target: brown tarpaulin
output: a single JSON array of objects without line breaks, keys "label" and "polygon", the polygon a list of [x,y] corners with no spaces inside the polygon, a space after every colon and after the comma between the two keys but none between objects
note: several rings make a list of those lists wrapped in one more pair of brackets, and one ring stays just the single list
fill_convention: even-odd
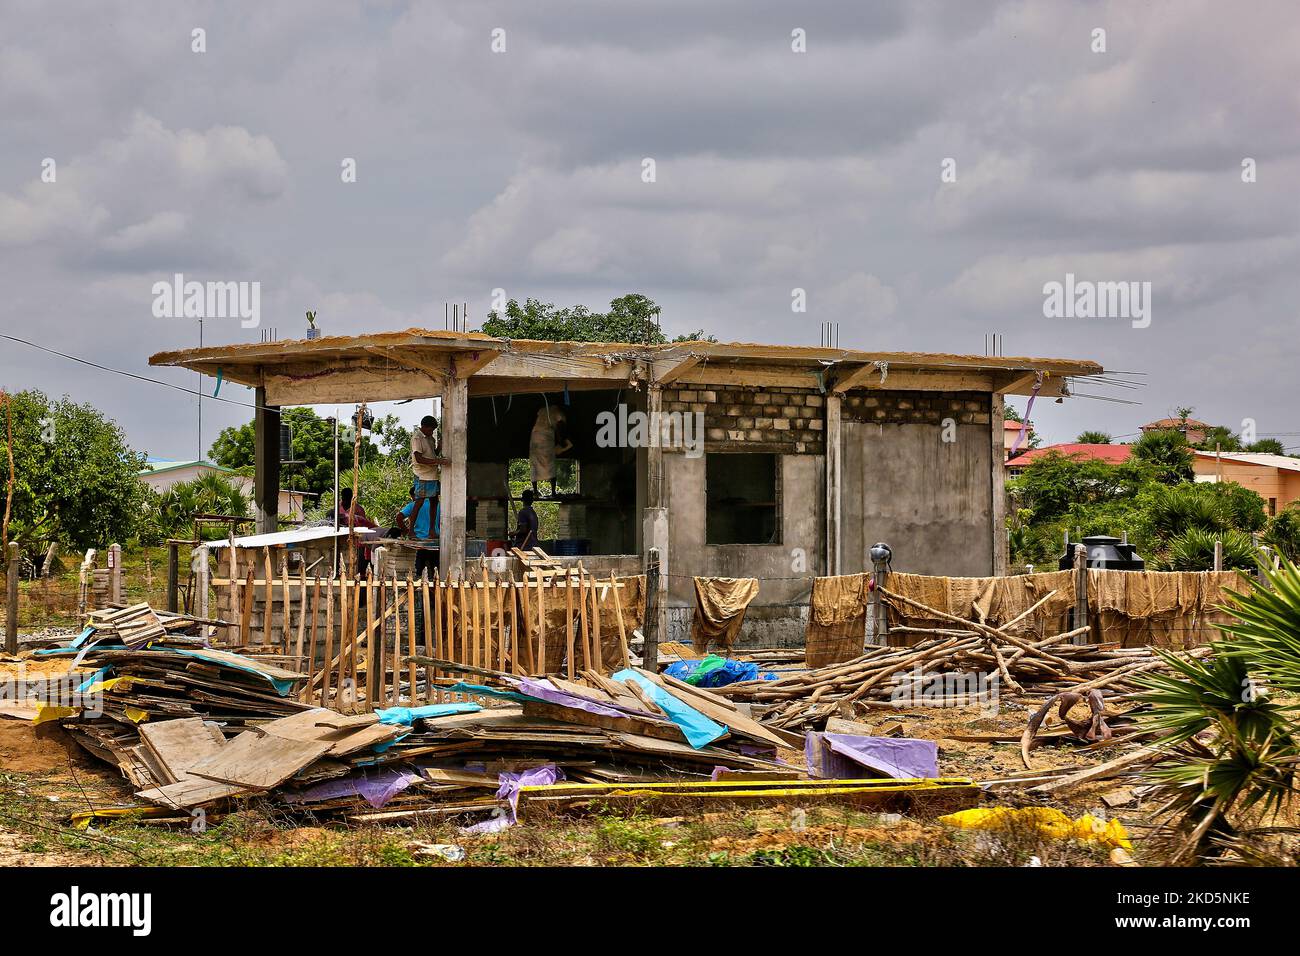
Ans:
[{"label": "brown tarpaulin", "polygon": [[863,653],[867,607],[867,590],[868,574],[858,574],[815,578],[812,586],[810,611],[805,640],[806,665],[812,669],[854,659]]},{"label": "brown tarpaulin", "polygon": [[703,652],[713,643],[719,643],[729,649],[738,635],[743,622],[745,611],[759,591],[758,579],[753,578],[695,577],[696,605],[691,634],[693,648]]},{"label": "brown tarpaulin", "polygon": [[[1216,639],[1220,633],[1213,625],[1231,620],[1231,616],[1215,607],[1228,602],[1227,588],[1241,591],[1253,585],[1235,572],[1180,572],[1088,570],[1089,617],[1093,624],[1093,639],[1133,647],[1149,645],[1178,648]],[[1034,574],[978,578],[951,578],[894,572],[890,574],[887,589],[947,614],[1000,626],[1015,618],[1053,590],[1057,593],[1016,628],[1045,636],[1069,630],[1069,614],[1075,602],[1075,588],[1072,570]],[[913,608],[891,608],[891,623],[907,626],[953,628],[953,623],[931,618]],[[890,643],[916,643],[920,635],[900,635]]]},{"label": "brown tarpaulin", "polygon": [[1151,645],[1173,648],[1197,645],[1218,638],[1220,633],[1214,625],[1231,620],[1231,615],[1216,608],[1228,602],[1227,589],[1247,590],[1253,585],[1234,571],[1216,572],[1146,572],[1089,570],[1089,610],[1099,615],[1102,640],[1128,647]]}]

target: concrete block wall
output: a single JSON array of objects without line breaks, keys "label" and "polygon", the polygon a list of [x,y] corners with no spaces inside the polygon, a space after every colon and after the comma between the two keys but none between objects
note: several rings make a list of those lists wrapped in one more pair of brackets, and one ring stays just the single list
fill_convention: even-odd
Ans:
[{"label": "concrete block wall", "polygon": [[782,387],[684,385],[680,387],[664,387],[662,394],[662,412],[700,413],[704,414],[705,450],[711,452],[733,450],[759,453],[794,454],[823,454],[825,445],[825,398],[818,390],[810,388]]},{"label": "concrete block wall", "polygon": [[848,393],[842,401],[841,418],[845,421],[875,424],[927,424],[941,425],[946,418],[951,418],[958,424],[990,425],[991,419],[989,395],[965,392],[928,392],[872,390]]}]

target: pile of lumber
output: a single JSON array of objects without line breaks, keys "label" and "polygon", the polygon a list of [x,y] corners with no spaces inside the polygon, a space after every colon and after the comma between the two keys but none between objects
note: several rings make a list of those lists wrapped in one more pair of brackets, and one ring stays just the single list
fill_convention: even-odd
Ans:
[{"label": "pile of lumber", "polygon": [[[166,636],[167,631],[161,619],[146,602],[120,609],[114,608],[92,611],[89,617],[89,625],[101,637],[115,637],[128,647],[139,647]],[[184,620],[178,622],[183,630],[189,625]]]},{"label": "pile of lumber", "polygon": [[[957,694],[968,693],[971,682],[928,680],[946,675],[984,675],[999,695],[1048,696],[1066,690],[1081,692],[1103,688],[1109,696],[1137,692],[1136,676],[1168,666],[1150,647],[1124,649],[1111,645],[1077,645],[1064,642],[1087,630],[1082,628],[1039,639],[1015,632],[1015,626],[1035,608],[999,627],[955,617],[883,590],[886,597],[951,626],[943,628],[908,628],[899,630],[924,636],[913,646],[877,646],[851,661],[797,673],[775,681],[746,681],[711,690],[713,694],[752,705],[752,714],[771,728],[820,728],[828,718],[874,708],[915,706],[916,674],[927,678],[925,706],[983,705],[989,702],[983,698],[934,700],[929,696],[936,687],[942,694],[950,682]],[[1182,656],[1203,657],[1210,652],[1208,646],[1181,652]]]}]

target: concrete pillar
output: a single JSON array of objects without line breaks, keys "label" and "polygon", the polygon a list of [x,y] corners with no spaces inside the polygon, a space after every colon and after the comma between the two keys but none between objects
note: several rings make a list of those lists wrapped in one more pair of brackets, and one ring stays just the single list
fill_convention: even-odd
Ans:
[{"label": "concrete pillar", "polygon": [[841,573],[841,499],[840,495],[841,481],[841,397],[837,394],[828,391],[825,400],[825,429],[826,533],[826,575],[833,576]]},{"label": "concrete pillar", "polygon": [[453,570],[459,575],[464,574],[466,521],[467,470],[468,379],[451,377],[445,381],[442,404],[442,454],[452,462],[442,469],[440,501],[441,506],[440,573],[444,575]]},{"label": "concrete pillar", "polygon": [[1005,478],[1006,474],[1004,441],[1004,395],[996,392],[991,394],[991,458],[992,498],[991,502],[992,548],[991,562],[993,576],[1007,575],[1009,565]]},{"label": "concrete pillar", "polygon": [[[643,512],[641,540],[647,568],[655,558],[658,562],[657,593],[653,604],[654,622],[646,620],[646,627],[654,629],[654,640],[656,644],[667,639],[669,573],[670,569],[669,526],[664,470],[664,454],[656,433],[652,443],[645,451],[645,505]],[[662,406],[662,390],[652,383],[647,389],[646,412],[652,422],[658,421]],[[648,599],[646,608],[653,606]],[[647,658],[647,665],[653,665]]]},{"label": "concrete pillar", "polygon": [[255,475],[254,504],[257,534],[278,532],[278,499],[280,487],[280,460],[279,433],[281,416],[279,406],[267,406],[266,391],[262,386],[255,390]]}]

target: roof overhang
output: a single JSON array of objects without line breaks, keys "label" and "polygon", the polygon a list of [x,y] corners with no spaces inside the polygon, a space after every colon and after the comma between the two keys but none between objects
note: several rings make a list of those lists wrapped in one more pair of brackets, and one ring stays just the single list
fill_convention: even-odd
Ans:
[{"label": "roof overhang", "polygon": [[180,367],[254,387],[265,387],[269,404],[298,405],[421,398],[441,394],[448,380],[467,379],[471,396],[556,389],[593,389],[688,384],[776,387],[803,386],[838,393],[866,389],[986,392],[1027,395],[1038,385],[1043,397],[1069,395],[1067,379],[1103,373],[1099,363],[1081,360],[907,352],[871,352],[831,348],[734,343],[689,342],[655,345],[498,339],[481,334],[412,329],[401,332],[207,347],[157,353],[150,358],[150,365]]}]

